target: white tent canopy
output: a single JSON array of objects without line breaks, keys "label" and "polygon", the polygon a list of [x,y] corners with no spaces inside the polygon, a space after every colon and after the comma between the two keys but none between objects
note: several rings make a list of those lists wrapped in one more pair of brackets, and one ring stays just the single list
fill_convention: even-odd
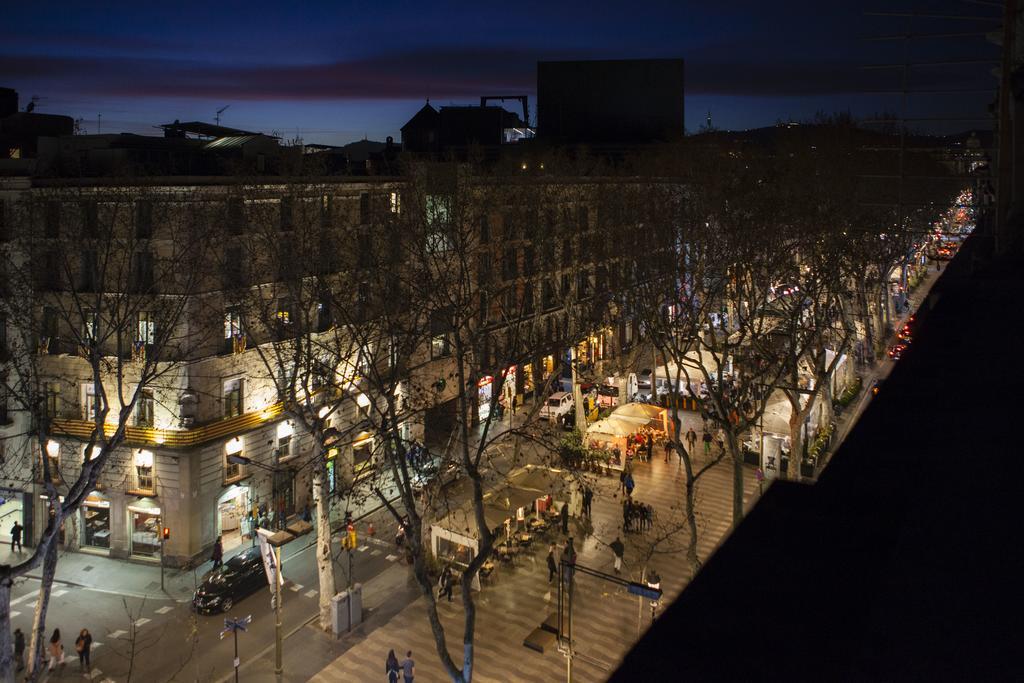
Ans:
[{"label": "white tent canopy", "polygon": [[587,436],[604,435],[610,437],[621,438],[634,433],[638,429],[638,425],[628,421],[611,417],[599,420],[590,425],[587,429]]}]

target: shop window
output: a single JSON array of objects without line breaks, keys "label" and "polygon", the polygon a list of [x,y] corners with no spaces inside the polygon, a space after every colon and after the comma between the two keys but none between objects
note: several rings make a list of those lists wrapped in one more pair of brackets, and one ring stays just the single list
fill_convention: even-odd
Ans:
[{"label": "shop window", "polygon": [[82,544],[87,547],[109,549],[110,545],[110,503],[96,494],[91,494],[82,502]]},{"label": "shop window", "polygon": [[135,491],[151,493],[155,491],[154,482],[154,455],[152,451],[141,449],[134,451],[134,457]]},{"label": "shop window", "polygon": [[222,392],[224,407],[224,417],[228,418],[238,416],[243,413],[243,378],[235,378],[227,380],[223,383]]},{"label": "shop window", "polygon": [[243,443],[240,437],[235,437],[226,443],[224,461],[224,480],[227,482],[241,478],[244,474],[244,465],[238,460],[245,457],[244,452]]},{"label": "shop window", "polygon": [[136,426],[145,427],[153,427],[154,423],[155,403],[153,390],[144,389],[139,392],[136,405]]},{"label": "shop window", "polygon": [[139,557],[155,558],[160,556],[160,510],[156,508],[129,508],[131,539],[131,555]]}]

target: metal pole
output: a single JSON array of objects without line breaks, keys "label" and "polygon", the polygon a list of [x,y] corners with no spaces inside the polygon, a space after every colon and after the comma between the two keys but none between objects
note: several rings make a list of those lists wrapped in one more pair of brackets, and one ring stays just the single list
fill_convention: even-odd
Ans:
[{"label": "metal pole", "polygon": [[574,592],[573,585],[574,577],[572,568],[570,567],[567,573],[568,577],[568,584],[567,588],[568,596],[568,614],[567,621],[568,645],[567,668],[567,683],[572,683],[573,648],[572,629],[572,614],[573,596]]},{"label": "metal pole", "polygon": [[275,593],[275,673],[279,675],[283,673],[282,632],[281,611],[282,607],[281,580],[281,549],[279,545],[275,550],[277,566]]},{"label": "metal pole", "polygon": [[236,625],[232,630],[234,638],[234,675],[235,683],[238,683],[239,679],[238,673],[239,669],[238,644],[237,638],[237,634],[238,630]]},{"label": "metal pole", "polygon": [[348,631],[351,631],[352,627],[352,610],[353,594],[352,590],[353,586],[352,575],[353,564],[352,555],[352,548],[349,546],[348,553],[349,566],[348,571],[348,598],[347,602],[348,606]]},{"label": "metal pole", "polygon": [[162,523],[159,530],[160,532],[160,579],[161,591],[164,591],[164,548],[165,542]]}]

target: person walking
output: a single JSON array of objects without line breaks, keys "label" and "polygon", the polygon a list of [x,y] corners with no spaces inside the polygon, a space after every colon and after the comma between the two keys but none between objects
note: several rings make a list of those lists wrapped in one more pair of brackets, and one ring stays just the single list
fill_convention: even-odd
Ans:
[{"label": "person walking", "polygon": [[664,460],[665,464],[669,463],[671,451],[672,451],[672,443],[673,443],[671,439],[666,439],[664,446],[665,451]]},{"label": "person walking", "polygon": [[453,584],[453,577],[450,564],[443,569],[441,576],[439,600],[442,597],[447,597],[448,602],[452,602]]},{"label": "person walking", "polygon": [[215,570],[222,566],[223,562],[223,553],[222,540],[220,536],[218,536],[214,544],[211,555],[211,559],[213,563],[212,569]]},{"label": "person walking", "polygon": [[626,495],[630,498],[635,487],[635,483],[633,478],[631,474],[627,474],[625,479]]},{"label": "person walking", "polygon": [[628,533],[630,529],[632,514],[631,503],[628,498],[623,500],[623,526],[624,532]]},{"label": "person walking", "polygon": [[624,554],[624,545],[618,535],[615,540],[609,545],[614,555],[614,570],[616,574],[621,573],[621,567]]},{"label": "person walking", "polygon": [[12,552],[22,552],[22,538],[23,528],[18,521],[15,521],[11,529],[11,539]]},{"label": "person walking", "polygon": [[583,512],[586,517],[589,518],[591,517],[591,508],[593,496],[593,491],[589,487],[585,487],[583,493]]},{"label": "person walking", "polygon": [[388,677],[388,683],[398,683],[400,669],[400,665],[394,650],[390,649],[386,661],[386,673]]},{"label": "person walking", "polygon": [[620,490],[624,495],[625,491],[625,479],[627,475],[627,471],[625,467],[620,473]]},{"label": "person walking", "polygon": [[712,440],[711,432],[705,430],[702,438],[704,449],[705,456],[710,456]]},{"label": "person walking", "polygon": [[49,642],[49,657],[48,670],[53,671],[58,665],[64,665],[64,651],[59,628],[55,628]]},{"label": "person walking", "polygon": [[696,433],[692,427],[687,431],[685,439],[688,445],[689,449],[689,453],[694,453],[696,448],[697,438]]},{"label": "person walking", "polygon": [[548,583],[551,584],[558,571],[557,562],[555,558],[556,547],[555,544],[550,544],[546,560],[549,573]]},{"label": "person walking", "polygon": [[568,510],[568,504],[564,502],[560,510],[560,519],[561,529],[563,534],[568,534],[568,523],[569,519]]},{"label": "person walking", "polygon": [[646,449],[646,462],[650,462],[653,454],[653,443],[654,439],[652,434],[647,434],[645,445]]},{"label": "person walking", "polygon": [[25,637],[20,628],[16,628],[14,632],[14,653],[16,665],[16,672],[21,672],[24,668]]},{"label": "person walking", "polygon": [[84,672],[91,672],[90,651],[93,640],[89,630],[83,628],[75,642],[75,649],[78,654],[80,670]]},{"label": "person walking", "polygon": [[401,663],[401,667],[404,680],[404,683],[414,683],[415,664],[412,658],[412,653],[411,650],[407,652],[407,658]]}]

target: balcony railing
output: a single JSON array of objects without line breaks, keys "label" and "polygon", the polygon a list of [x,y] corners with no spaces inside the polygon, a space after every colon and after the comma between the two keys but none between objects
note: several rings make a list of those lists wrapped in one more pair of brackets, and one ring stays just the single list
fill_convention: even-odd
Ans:
[{"label": "balcony railing", "polygon": [[[181,430],[164,429],[129,425],[125,427],[125,440],[128,445],[144,445],[183,448],[193,447],[221,439],[227,436],[250,430],[281,415],[283,408],[283,403],[277,403],[259,411],[247,413],[191,429]],[[51,429],[53,434],[88,439],[93,432],[93,423],[87,420],[58,418],[52,421]],[[112,435],[117,428],[117,424],[107,423],[104,428],[107,436]]]}]

